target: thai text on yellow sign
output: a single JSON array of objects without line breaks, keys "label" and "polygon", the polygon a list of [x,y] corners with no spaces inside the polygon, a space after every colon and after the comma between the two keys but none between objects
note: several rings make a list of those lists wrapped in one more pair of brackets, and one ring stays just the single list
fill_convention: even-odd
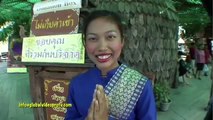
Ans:
[{"label": "thai text on yellow sign", "polygon": [[82,35],[80,34],[71,34],[67,35],[62,35],[46,36],[32,37],[24,38],[23,42],[22,57],[22,62],[37,62],[56,63],[70,63],[83,64],[85,61],[85,51],[84,47],[82,43]]}]

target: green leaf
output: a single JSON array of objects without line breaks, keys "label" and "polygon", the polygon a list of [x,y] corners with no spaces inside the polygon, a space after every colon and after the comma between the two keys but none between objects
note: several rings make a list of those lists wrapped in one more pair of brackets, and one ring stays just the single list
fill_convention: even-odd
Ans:
[{"label": "green leaf", "polygon": [[144,24],[144,16],[145,15],[141,14],[139,16],[139,24],[142,25]]},{"label": "green leaf", "polygon": [[165,2],[168,8],[172,9],[170,10],[176,11],[175,7],[174,6],[173,2],[169,1],[171,0],[166,0]]},{"label": "green leaf", "polygon": [[118,8],[120,12],[124,12],[125,8],[125,6],[124,2],[119,2],[118,4]]},{"label": "green leaf", "polygon": [[137,29],[132,29],[132,33],[135,38],[138,34],[138,33]]},{"label": "green leaf", "polygon": [[147,14],[148,13],[148,9],[146,4],[145,2],[142,6],[143,8],[143,12]]},{"label": "green leaf", "polygon": [[135,24],[135,19],[133,18],[130,19],[130,24],[133,25]]},{"label": "green leaf", "polygon": [[132,4],[130,5],[131,9],[131,12],[134,13],[135,13],[137,9],[136,10],[137,6],[134,5],[136,4]]},{"label": "green leaf", "polygon": [[130,7],[128,3],[127,2],[125,6],[125,10],[128,14],[129,13],[131,8]]},{"label": "green leaf", "polygon": [[172,13],[168,10],[164,11],[166,12],[167,16],[170,20],[172,19],[172,15],[169,13]]}]

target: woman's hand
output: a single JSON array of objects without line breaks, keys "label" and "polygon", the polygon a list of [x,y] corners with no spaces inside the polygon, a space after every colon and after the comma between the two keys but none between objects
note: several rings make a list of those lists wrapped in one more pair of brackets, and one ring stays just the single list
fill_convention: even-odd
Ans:
[{"label": "woman's hand", "polygon": [[108,120],[109,111],[108,106],[108,99],[105,93],[104,92],[103,86],[99,85],[98,86],[97,84],[96,89],[94,93],[92,104],[91,104],[87,118],[87,120]]},{"label": "woman's hand", "polygon": [[109,112],[108,107],[108,100],[106,94],[105,94],[103,86],[99,85],[97,85],[96,90],[96,99],[94,103],[94,119],[97,120],[108,120],[108,116]]},{"label": "woman's hand", "polygon": [[88,113],[86,120],[94,120],[94,115],[93,117],[94,113],[94,110],[95,100],[94,98],[92,102],[89,110]]}]

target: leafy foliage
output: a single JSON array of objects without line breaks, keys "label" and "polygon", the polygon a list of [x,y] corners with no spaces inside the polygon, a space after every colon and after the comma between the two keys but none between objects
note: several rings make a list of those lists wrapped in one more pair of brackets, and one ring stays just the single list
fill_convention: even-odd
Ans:
[{"label": "leafy foliage", "polygon": [[6,41],[6,39],[11,33],[12,35],[13,29],[12,24],[13,24],[12,22],[9,26],[8,23],[6,26],[5,23],[3,28],[3,26],[1,27],[0,36],[0,41]]},{"label": "leafy foliage", "polygon": [[180,26],[183,26],[184,29],[186,29],[186,36],[189,37],[193,36],[198,32],[202,31],[211,21],[206,10],[203,6],[201,0],[174,0],[175,2],[174,1],[177,11],[178,11],[179,23]]},{"label": "leafy foliage", "polygon": [[12,27],[3,29],[3,31],[0,31],[0,41],[4,41],[7,36],[11,33],[13,33],[12,36],[18,38],[19,36],[19,25],[23,25],[28,32],[27,34],[29,34],[30,24],[31,19],[32,15],[32,9],[33,3],[35,3],[40,1],[42,0],[1,0],[0,3],[0,27],[4,25],[5,23],[9,21],[13,21],[14,23]]},{"label": "leafy foliage", "polygon": [[162,103],[169,103],[171,100],[170,95],[170,91],[169,84],[166,82],[161,82],[163,83],[159,83],[155,84],[154,89],[154,91],[157,102]]}]

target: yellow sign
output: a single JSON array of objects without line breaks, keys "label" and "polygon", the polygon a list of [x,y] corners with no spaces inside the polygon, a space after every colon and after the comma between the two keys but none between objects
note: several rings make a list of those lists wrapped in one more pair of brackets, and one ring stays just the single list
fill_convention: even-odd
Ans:
[{"label": "yellow sign", "polygon": [[58,35],[48,36],[30,37],[24,38],[23,42],[22,55],[22,62],[37,62],[56,63],[68,63],[83,64],[85,61],[85,51],[84,47],[82,43],[82,34],[70,34],[68,35]]}]

